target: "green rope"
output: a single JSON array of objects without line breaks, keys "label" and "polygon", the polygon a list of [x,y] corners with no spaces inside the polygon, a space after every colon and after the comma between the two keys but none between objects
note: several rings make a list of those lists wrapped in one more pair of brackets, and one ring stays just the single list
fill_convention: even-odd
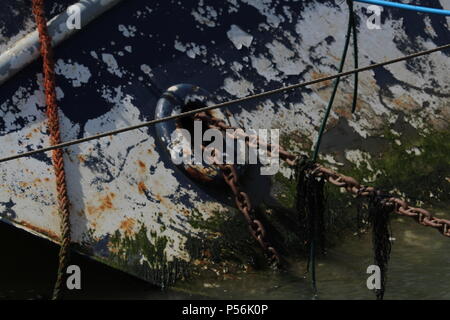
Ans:
[{"label": "green rope", "polygon": [[[319,151],[322,138],[331,110],[337,91],[338,86],[340,82],[341,77],[335,78],[333,90],[326,110],[325,115],[320,128],[312,160],[313,162],[317,161]],[[338,73],[342,72],[344,67],[345,61],[347,54],[350,41],[350,38],[352,30],[352,21],[353,11],[350,11],[350,15],[347,30],[344,48],[339,66]],[[352,3],[351,1],[348,2]]]},{"label": "green rope", "polygon": [[[353,1],[349,1],[349,8],[351,12],[350,16],[352,28],[353,40],[353,47],[354,51],[353,54],[354,62],[354,66],[357,70],[359,64],[358,59],[358,46],[357,33],[356,20],[355,15],[353,9]],[[358,93],[358,73],[354,73],[354,89],[353,93],[352,112],[353,114],[356,110],[356,108]]]},{"label": "green rope", "polygon": [[[316,249],[316,245],[318,240],[323,249],[325,242],[323,236],[324,233],[323,216],[325,208],[324,205],[324,180],[318,180],[310,173],[314,166],[313,162],[309,161],[306,156],[300,156],[295,169],[296,183],[296,210],[297,208],[301,234],[299,233],[300,239],[304,240],[311,254],[308,259],[307,270],[314,266],[315,262],[315,257],[313,253]],[[313,271],[312,276],[312,288],[315,296],[317,295],[317,291],[315,274]],[[316,230],[320,230],[321,237],[318,237]]]},{"label": "green rope", "polygon": [[[353,0],[346,0],[349,7],[349,16],[345,41],[344,47],[341,58],[338,73],[342,73],[344,66],[350,42],[350,37],[353,29],[354,57],[354,61],[355,65],[358,65],[357,39],[355,18],[353,8]],[[337,77],[334,82],[334,86],[319,132],[312,160],[312,162],[316,162],[319,154],[320,146],[325,129],[331,110],[337,91],[340,81],[340,77]],[[310,254],[308,264],[308,272],[311,268],[311,276],[312,286],[315,295],[317,293],[315,259],[316,254],[315,235],[317,231],[314,225],[312,241],[310,247]],[[356,109],[357,95],[357,84],[358,80],[357,73],[355,73],[354,92],[352,106],[352,113]]]}]

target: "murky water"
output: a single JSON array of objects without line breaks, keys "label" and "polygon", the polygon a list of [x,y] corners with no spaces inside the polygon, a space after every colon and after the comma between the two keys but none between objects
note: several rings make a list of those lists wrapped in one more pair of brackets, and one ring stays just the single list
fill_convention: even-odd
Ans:
[{"label": "murky water", "polygon": [[[72,262],[82,268],[82,291],[70,293],[68,298],[79,299],[178,299],[190,298],[249,299],[312,299],[313,295],[309,279],[304,276],[305,262],[294,262],[290,269],[282,273],[270,271],[261,271],[231,276],[226,280],[219,281],[199,279],[182,284],[176,289],[162,290],[123,273],[104,266],[85,257],[75,255]],[[392,226],[394,239],[388,275],[388,284],[385,299],[450,299],[450,239],[444,237],[431,228],[425,228],[406,218],[400,218],[393,221]],[[33,299],[39,296],[48,297],[53,283],[56,270],[57,247],[45,241],[8,226],[1,224],[0,229],[1,256],[0,273],[0,298]],[[317,272],[319,299],[374,299],[374,294],[366,288],[366,267],[372,263],[371,243],[370,234],[359,237],[351,237],[328,252],[327,256],[318,258]]]}]

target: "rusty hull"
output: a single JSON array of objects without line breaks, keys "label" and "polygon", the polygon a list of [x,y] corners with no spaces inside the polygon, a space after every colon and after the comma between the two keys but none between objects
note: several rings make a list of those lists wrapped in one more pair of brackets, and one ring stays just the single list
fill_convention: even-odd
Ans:
[{"label": "rusty hull", "polygon": [[[157,1],[128,0],[112,9],[58,48],[55,55],[62,138],[66,141],[154,119],[154,109],[162,91],[177,83],[191,83],[207,89],[218,102],[335,73],[344,41],[347,14],[345,2],[316,1],[312,2],[235,0],[221,1]],[[198,257],[198,250],[191,245],[193,238],[208,242],[201,225],[192,222],[194,218],[205,221],[220,213],[239,220],[225,191],[214,192],[192,180],[171,163],[168,153],[159,144],[154,128],[147,128],[69,147],[64,152],[71,209],[72,239],[77,250],[103,262],[157,284],[167,284],[182,276]],[[360,90],[356,116],[349,112],[353,82],[350,77],[343,80],[331,116],[329,129],[345,127],[347,138],[353,141],[352,149],[338,141],[325,144],[323,158],[335,163],[336,152],[346,155],[357,154],[367,138],[402,120],[404,130],[423,132],[433,129],[449,129],[449,51],[361,73]],[[60,220],[56,210],[55,180],[49,153],[0,164],[0,219],[53,241],[58,241]],[[230,108],[242,127],[280,129],[285,149],[307,152],[315,138],[331,89],[332,83],[322,83],[302,90]],[[36,61],[0,88],[0,157],[49,146],[40,62]],[[367,30],[365,5],[355,5],[359,23],[360,63],[364,65],[449,43],[449,19],[393,9],[383,14],[381,30]],[[19,31],[11,25],[11,4],[19,1],[3,0],[7,9],[1,11],[0,49],[4,50],[23,33],[34,29],[34,23],[26,0],[17,5]],[[271,180],[267,178],[253,195],[258,203],[274,195],[270,193]],[[450,9],[448,1],[422,1],[429,6]],[[56,1],[51,14],[62,11],[71,1]],[[289,169],[283,169],[283,176],[290,177]],[[325,141],[334,141],[329,135]],[[247,231],[243,223],[242,234]]]}]

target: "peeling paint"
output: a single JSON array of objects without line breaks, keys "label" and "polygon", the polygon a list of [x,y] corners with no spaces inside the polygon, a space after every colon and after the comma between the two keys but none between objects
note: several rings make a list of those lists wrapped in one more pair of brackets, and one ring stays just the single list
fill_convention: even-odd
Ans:
[{"label": "peeling paint", "polygon": [[102,55],[102,59],[103,61],[107,66],[110,73],[122,78],[123,74],[123,73],[120,69],[116,60],[112,54],[104,53]]},{"label": "peeling paint", "polygon": [[234,25],[231,25],[230,29],[227,33],[227,35],[230,40],[239,51],[244,46],[249,48],[253,40],[253,36],[244,31],[238,26],[233,24]]},{"label": "peeling paint", "polygon": [[79,87],[83,84],[87,84],[91,77],[91,73],[87,67],[82,65],[75,62],[73,64],[70,59],[68,62],[63,62],[65,61],[59,58],[55,64],[55,73],[63,76],[67,79],[72,81],[72,87]]}]

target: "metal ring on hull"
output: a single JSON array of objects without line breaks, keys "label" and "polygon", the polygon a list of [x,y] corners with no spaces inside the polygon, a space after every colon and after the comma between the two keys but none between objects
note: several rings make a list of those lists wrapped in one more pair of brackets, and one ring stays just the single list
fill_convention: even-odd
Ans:
[{"label": "metal ring on hull", "polygon": [[[179,119],[155,124],[158,139],[166,149],[175,165],[189,176],[195,180],[203,182],[223,182],[223,178],[220,169],[216,166],[208,164],[202,161],[202,164],[188,163],[184,161],[180,165],[179,161],[174,161],[174,157],[190,157],[192,153],[191,148],[191,141],[188,141],[189,138],[182,134],[180,130],[175,130],[184,128],[182,119]],[[213,103],[210,98],[210,93],[200,87],[190,84],[178,84],[169,88],[158,101],[155,112],[155,118],[158,119],[179,114],[199,106],[205,106]],[[224,119],[230,126],[237,126],[237,122],[231,114],[225,110],[211,110],[211,114],[218,118]],[[237,173],[242,175],[245,165],[237,165]],[[183,118],[187,120],[192,118]]]}]

